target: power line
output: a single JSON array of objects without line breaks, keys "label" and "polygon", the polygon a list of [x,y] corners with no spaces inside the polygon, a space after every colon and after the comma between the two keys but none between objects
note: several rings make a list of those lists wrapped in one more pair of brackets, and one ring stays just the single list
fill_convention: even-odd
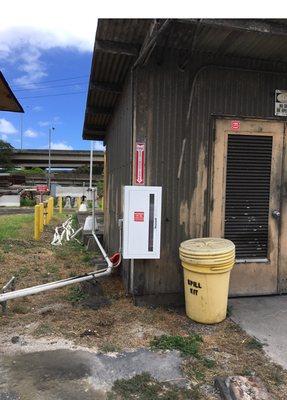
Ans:
[{"label": "power line", "polygon": [[26,89],[14,89],[14,91],[28,91],[47,90],[51,88],[55,88],[62,87],[72,86],[79,85],[88,84],[87,80],[86,82],[77,82],[69,84],[61,85],[55,85],[43,87],[32,88]]},{"label": "power line", "polygon": [[40,98],[47,97],[55,97],[60,96],[71,95],[87,93],[87,91],[80,91],[78,92],[69,92],[57,94],[43,95],[32,96],[24,97],[20,97],[18,98],[19,100],[26,99]]},{"label": "power line", "polygon": [[[53,80],[39,82],[37,83],[31,83],[26,84],[27,86],[36,85],[40,85],[44,83],[58,82],[59,81],[71,80],[83,78],[87,78],[90,76],[88,75],[83,75],[85,76],[80,76],[65,78],[61,78]],[[19,85],[18,87],[20,88],[24,88],[22,87],[26,85],[25,84],[20,87]],[[12,89],[14,90],[18,89],[17,88],[17,85],[16,87]]]}]

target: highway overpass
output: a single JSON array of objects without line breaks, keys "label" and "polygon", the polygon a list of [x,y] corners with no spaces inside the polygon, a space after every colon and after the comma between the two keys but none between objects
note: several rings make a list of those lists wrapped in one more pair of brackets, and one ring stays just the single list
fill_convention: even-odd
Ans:
[{"label": "highway overpass", "polygon": [[[90,160],[90,152],[82,150],[51,150],[51,168],[77,168],[89,164]],[[12,157],[12,161],[15,166],[29,168],[37,167],[44,168],[48,168],[48,150],[23,149],[25,150],[14,150],[14,153]],[[95,151],[93,155],[93,160],[94,164],[104,164],[104,152],[100,151]]]}]

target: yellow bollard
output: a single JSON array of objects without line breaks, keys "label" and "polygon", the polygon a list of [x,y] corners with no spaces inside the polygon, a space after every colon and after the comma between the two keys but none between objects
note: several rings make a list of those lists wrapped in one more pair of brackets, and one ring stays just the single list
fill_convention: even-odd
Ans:
[{"label": "yellow bollard", "polygon": [[48,200],[48,222],[49,224],[52,218],[52,199],[51,196]]},{"label": "yellow bollard", "polygon": [[59,213],[62,213],[62,198],[61,194],[58,198],[58,201]]},{"label": "yellow bollard", "polygon": [[34,238],[35,240],[39,240],[40,238],[40,205],[36,205],[34,211]]},{"label": "yellow bollard", "polygon": [[81,203],[81,197],[77,197],[76,199],[77,203],[77,207],[79,210]]},{"label": "yellow bollard", "polygon": [[39,204],[40,208],[40,230],[41,234],[43,232],[44,222],[44,204],[42,203]]},{"label": "yellow bollard", "polygon": [[48,202],[46,201],[44,201],[44,219],[43,223],[44,221],[44,226],[48,224]]},{"label": "yellow bollard", "polygon": [[51,197],[51,217],[55,216],[54,215],[54,197]]}]

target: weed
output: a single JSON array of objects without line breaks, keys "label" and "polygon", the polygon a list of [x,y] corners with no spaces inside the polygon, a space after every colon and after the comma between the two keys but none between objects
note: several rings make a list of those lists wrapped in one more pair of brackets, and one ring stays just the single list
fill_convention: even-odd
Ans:
[{"label": "weed", "polygon": [[82,260],[84,261],[82,262],[89,263],[92,259],[91,255],[87,254],[85,255],[84,256]]},{"label": "weed", "polygon": [[200,381],[204,380],[205,376],[204,372],[198,369],[194,369],[194,375],[197,381]]},{"label": "weed", "polygon": [[270,370],[270,374],[272,379],[276,385],[280,385],[280,384],[284,383],[284,377],[281,371],[277,368]]},{"label": "weed", "polygon": [[42,323],[34,330],[34,334],[37,336],[43,336],[48,335],[52,333],[52,329],[50,325],[47,323]]},{"label": "weed", "polygon": [[247,347],[251,349],[260,350],[263,348],[263,344],[258,340],[255,338],[251,338],[247,343]]},{"label": "weed", "polygon": [[32,207],[36,205],[36,201],[33,199],[25,198],[21,198],[20,201],[20,206],[23,207]]},{"label": "weed", "polygon": [[247,368],[243,370],[241,374],[241,375],[246,376],[253,376],[254,374],[254,372]]},{"label": "weed", "polygon": [[186,337],[178,336],[179,335],[173,336],[163,335],[159,337],[155,337],[150,344],[152,349],[169,350],[179,350],[182,356],[193,356],[199,358],[199,349],[202,339],[200,335],[194,333]]},{"label": "weed", "polygon": [[149,400],[153,399],[170,400],[187,400],[191,398],[191,391],[186,389],[176,387],[168,383],[162,383],[154,379],[150,374],[146,373],[141,374],[137,375],[130,379],[125,380],[125,379],[115,381],[111,391],[108,394],[107,400],[112,400]]},{"label": "weed", "polygon": [[213,368],[215,365],[215,361],[212,359],[207,358],[203,358],[203,365],[208,368]]},{"label": "weed", "polygon": [[82,301],[86,299],[87,299],[88,296],[87,293],[84,292],[80,286],[75,286],[77,287],[71,287],[69,291],[69,295],[68,295],[67,299],[73,303],[77,303]]},{"label": "weed", "polygon": [[2,253],[0,253],[0,263],[4,262],[5,258],[5,255]]}]

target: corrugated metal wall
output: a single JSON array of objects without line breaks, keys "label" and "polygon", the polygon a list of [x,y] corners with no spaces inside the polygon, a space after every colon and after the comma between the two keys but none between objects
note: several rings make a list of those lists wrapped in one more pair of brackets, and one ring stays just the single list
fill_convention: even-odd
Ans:
[{"label": "corrugated metal wall", "polygon": [[[178,247],[181,241],[190,238],[208,235],[208,215],[210,203],[209,192],[209,173],[213,132],[213,114],[266,117],[274,117],[274,90],[287,88],[287,75],[234,69],[238,67],[251,68],[274,68],[274,65],[253,60],[244,60],[227,58],[219,60],[209,55],[194,57],[188,70],[182,71],[177,67],[177,55],[172,54],[160,65],[154,60],[147,66],[137,70],[136,81],[136,134],[139,139],[147,141],[147,185],[161,185],[163,190],[162,239],[161,260],[139,260],[135,261],[134,286],[134,295],[142,295],[164,293],[182,293],[182,272],[178,256]],[[185,142],[181,172],[180,170],[180,159]],[[230,65],[232,69],[219,67],[219,65]]]},{"label": "corrugated metal wall", "polygon": [[[106,193],[107,195],[105,207],[105,243],[110,254],[119,250],[119,240],[118,219],[122,217],[122,186],[131,184],[132,156],[132,105],[131,80],[129,79],[125,86],[112,121],[109,127],[109,132],[106,139]],[[128,285],[129,274],[128,267],[128,261],[123,264],[123,274],[125,283]]]}]

